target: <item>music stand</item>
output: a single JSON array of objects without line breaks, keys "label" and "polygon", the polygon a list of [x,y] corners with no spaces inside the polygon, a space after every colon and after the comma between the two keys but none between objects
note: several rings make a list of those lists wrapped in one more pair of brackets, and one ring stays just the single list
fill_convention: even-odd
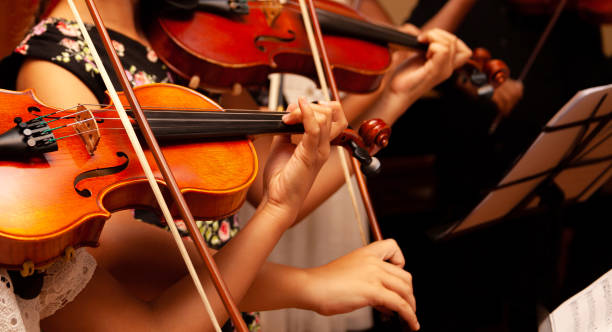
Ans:
[{"label": "music stand", "polygon": [[612,84],[579,91],[547,124],[531,146],[506,175],[464,219],[455,222],[448,228],[434,236],[437,240],[451,238],[464,233],[504,219],[511,218],[544,205],[549,207],[584,202],[612,176]]}]

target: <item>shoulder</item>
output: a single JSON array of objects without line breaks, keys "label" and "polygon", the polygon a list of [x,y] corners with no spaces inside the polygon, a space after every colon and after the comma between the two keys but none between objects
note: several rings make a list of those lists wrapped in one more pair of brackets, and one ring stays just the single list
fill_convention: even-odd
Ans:
[{"label": "shoulder", "polygon": [[38,98],[47,105],[56,107],[65,108],[71,107],[78,103],[97,103],[98,101],[93,92],[76,76],[68,70],[58,65],[48,61],[35,59],[26,59],[18,73],[16,85],[17,90],[33,89]]}]

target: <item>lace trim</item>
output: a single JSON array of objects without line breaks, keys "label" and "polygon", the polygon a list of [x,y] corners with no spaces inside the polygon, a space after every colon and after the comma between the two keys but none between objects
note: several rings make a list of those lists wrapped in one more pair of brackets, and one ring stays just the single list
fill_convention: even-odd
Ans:
[{"label": "lace trim", "polygon": [[5,269],[0,269],[0,315],[0,331],[19,332],[40,332],[39,321],[50,316],[74,299],[84,288],[92,277],[97,265],[95,259],[82,248],[75,251],[75,256],[69,261],[61,260],[49,267],[44,278],[43,287],[39,296],[30,300],[24,300],[14,294],[10,278]]},{"label": "lace trim", "polygon": [[16,297],[13,292],[11,279],[5,269],[0,269],[0,281],[2,281],[0,285],[0,331],[20,332],[25,331],[25,326],[21,316]]},{"label": "lace trim", "polygon": [[39,296],[40,304],[40,320],[50,316],[70,302],[82,291],[93,275],[97,265],[95,259],[85,249],[80,249],[75,252],[75,257],[68,262],[53,264],[46,272],[42,290]]}]

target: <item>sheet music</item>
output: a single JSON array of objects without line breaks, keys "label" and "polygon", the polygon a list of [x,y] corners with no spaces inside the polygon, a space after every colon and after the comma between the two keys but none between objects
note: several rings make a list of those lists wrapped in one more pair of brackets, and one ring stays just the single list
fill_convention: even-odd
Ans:
[{"label": "sheet music", "polygon": [[549,316],[552,332],[581,332],[585,331],[598,332],[612,332],[612,269],[586,288],[567,300],[553,311]]},{"label": "sheet music", "polygon": [[[542,174],[525,181],[490,192],[483,200],[451,233],[457,233],[481,224],[504,217],[544,180],[549,176],[546,172],[554,167],[567,156],[568,152],[573,146],[577,137],[582,134],[587,137],[598,124],[594,123],[589,126],[587,131],[583,133],[584,127],[577,126],[553,132],[541,133],[532,145],[502,180],[499,185],[509,184],[520,179],[528,179],[535,174]],[[548,123],[547,126],[554,127],[570,124],[596,116],[602,118],[612,113],[612,84],[579,91]],[[563,190],[566,199],[585,200],[602,185],[612,177],[612,164],[609,159],[599,163],[589,164],[583,166],[566,168],[554,178],[555,183]],[[612,122],[606,125],[573,161],[586,160],[594,160],[598,158],[612,155]]]}]

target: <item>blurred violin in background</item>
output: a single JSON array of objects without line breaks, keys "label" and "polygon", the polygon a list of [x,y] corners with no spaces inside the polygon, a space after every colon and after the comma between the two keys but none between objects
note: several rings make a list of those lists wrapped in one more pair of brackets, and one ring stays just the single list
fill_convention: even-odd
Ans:
[{"label": "blurred violin in background", "polygon": [[[278,1],[201,1],[165,1],[165,7],[152,16],[145,29],[152,47],[169,68],[187,80],[196,79],[198,85],[206,88],[229,89],[236,83],[246,86],[262,85],[267,83],[268,74],[275,72],[289,72],[309,77],[316,82],[316,72],[297,0],[282,4]],[[391,63],[389,44],[398,45],[422,52],[427,51],[428,45],[418,42],[416,36],[399,31],[393,27],[372,23],[350,7],[328,0],[316,0],[315,5],[333,72],[340,90],[355,93],[367,93],[376,90]],[[479,85],[481,76],[499,82],[509,72],[502,62],[489,62],[490,56],[488,60],[474,59],[469,67],[485,73],[475,79]]]},{"label": "blurred violin in background", "polygon": [[497,59],[492,59],[490,52],[486,48],[478,47],[473,50],[473,54],[470,60],[463,66],[457,69],[454,74],[456,86],[467,94],[479,98],[492,98],[495,89],[505,82],[510,76],[510,70],[504,61]]},{"label": "blurred violin in background", "polygon": [[[597,24],[612,23],[612,1],[608,0],[569,0],[566,6],[566,9],[578,11],[577,12],[588,21]],[[517,7],[518,10],[527,14],[550,14],[554,12],[556,8],[563,0],[511,0],[510,2]]]}]

